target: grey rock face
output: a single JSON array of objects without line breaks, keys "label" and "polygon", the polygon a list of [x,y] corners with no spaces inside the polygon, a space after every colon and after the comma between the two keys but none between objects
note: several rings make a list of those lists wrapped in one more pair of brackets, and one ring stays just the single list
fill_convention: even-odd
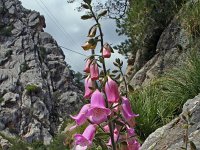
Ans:
[{"label": "grey rock face", "polygon": [[44,144],[49,144],[54,134],[58,132],[58,128],[61,120],[63,120],[68,117],[69,113],[73,112],[79,108],[81,104],[80,98],[82,94],[81,89],[77,88],[73,80],[72,71],[67,66],[66,62],[64,61],[65,57],[61,49],[51,35],[43,31],[43,27],[45,26],[44,17],[39,14],[38,12],[27,10],[21,6],[21,3],[17,0],[0,0],[0,9],[3,13],[0,14],[0,101],[0,133],[9,133],[7,135],[18,136],[27,141],[32,142],[37,140],[44,141]]},{"label": "grey rock face", "polygon": [[166,72],[168,70],[172,68],[181,64],[181,61],[185,56],[186,51],[189,45],[189,40],[190,38],[188,34],[183,28],[177,18],[175,17],[168,26],[162,33],[157,43],[155,53],[151,59],[147,60],[143,60],[144,55],[146,55],[145,50],[145,48],[138,50],[136,54],[132,54],[129,59],[127,68],[126,73],[128,75],[128,79],[131,85],[136,89],[146,84],[151,80]]},{"label": "grey rock face", "polygon": [[[183,141],[186,131],[184,128],[185,123],[186,125],[187,119],[186,122],[183,118],[183,114],[185,117],[189,111],[191,115],[190,122],[192,122],[192,125],[190,125],[188,131],[188,135],[189,141],[192,141],[196,146],[197,150],[199,150],[200,148],[200,99],[200,94],[194,98],[189,100],[185,103],[183,107],[183,111],[178,118],[175,119],[166,125],[158,129],[149,136],[145,141],[142,146],[141,150],[182,150],[181,146],[182,147],[185,147],[185,143]],[[190,150],[190,145],[188,142],[188,150]]]}]

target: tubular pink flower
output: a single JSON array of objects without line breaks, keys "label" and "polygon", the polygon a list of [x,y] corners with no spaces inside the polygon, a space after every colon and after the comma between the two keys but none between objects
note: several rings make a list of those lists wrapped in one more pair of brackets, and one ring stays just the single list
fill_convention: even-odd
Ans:
[{"label": "tubular pink flower", "polygon": [[91,145],[95,135],[96,130],[96,126],[98,125],[89,124],[91,125],[87,125],[89,126],[84,130],[83,134],[76,134],[74,135],[75,141],[75,145],[81,145],[79,146],[86,148],[84,147],[89,146]]},{"label": "tubular pink flower", "polygon": [[93,82],[89,76],[85,79],[85,91],[84,98],[88,98],[89,99],[90,98],[92,93],[93,93],[93,90],[90,88],[95,88],[95,85],[94,80]]},{"label": "tubular pink flower", "polygon": [[111,54],[111,48],[109,44],[107,43],[105,43],[103,47],[102,54],[103,57],[106,58],[110,58]]},{"label": "tubular pink flower", "polygon": [[110,131],[108,124],[107,126],[106,124],[103,128],[106,133],[109,133]]},{"label": "tubular pink flower", "polygon": [[85,104],[81,109],[78,115],[74,116],[70,115],[71,118],[75,120],[76,124],[76,125],[70,128],[70,130],[74,129],[76,127],[81,125],[85,123],[87,119],[87,114],[89,107],[90,109],[90,104]]},{"label": "tubular pink flower", "polygon": [[134,114],[132,111],[130,102],[129,102],[128,98],[124,97],[122,97],[122,102],[121,106],[122,108],[122,114],[123,116],[127,121],[131,119],[132,118],[138,117],[139,115],[138,114]]},{"label": "tubular pink flower", "polygon": [[105,58],[110,58],[111,54],[111,51],[110,50],[105,48],[106,47],[103,47],[103,51],[102,51],[104,59]]},{"label": "tubular pink flower", "polygon": [[93,81],[98,79],[99,77],[99,71],[98,66],[96,62],[97,61],[93,61],[90,65],[90,72],[91,78]]},{"label": "tubular pink flower", "polygon": [[87,59],[86,64],[84,70],[84,72],[89,73],[90,73],[90,68],[91,60],[89,59]]},{"label": "tubular pink flower", "polygon": [[[118,138],[119,140],[118,136],[119,138],[119,133],[118,129],[115,128],[113,133],[114,135],[114,142],[117,142]],[[112,145],[111,138],[110,138],[108,143],[106,144],[110,146]]]},{"label": "tubular pink flower", "polygon": [[114,81],[108,76],[108,81],[106,83],[105,87],[105,91],[108,101],[108,102],[113,103],[115,103],[119,101],[120,97],[118,89],[118,86],[116,82]]},{"label": "tubular pink flower", "polygon": [[126,150],[139,150],[140,148],[140,143],[135,139],[130,139],[132,140],[128,140],[127,143],[127,147],[128,149]]},{"label": "tubular pink flower", "polygon": [[87,114],[89,117],[90,121],[94,123],[99,124],[107,120],[107,116],[111,114],[111,110],[105,107],[105,102],[103,94],[97,89],[96,90],[92,95],[91,98],[91,104]]}]

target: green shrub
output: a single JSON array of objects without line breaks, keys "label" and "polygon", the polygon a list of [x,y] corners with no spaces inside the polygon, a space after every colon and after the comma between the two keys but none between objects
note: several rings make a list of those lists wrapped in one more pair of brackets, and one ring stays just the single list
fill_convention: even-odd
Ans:
[{"label": "green shrub", "polygon": [[10,58],[13,53],[13,51],[12,50],[8,50],[5,54],[5,57]]},{"label": "green shrub", "polygon": [[171,71],[159,79],[153,81],[150,85],[145,87],[142,89],[138,90],[131,94],[130,98],[132,103],[132,107],[135,112],[141,114],[136,120],[137,122],[136,131],[142,141],[146,139],[150,133],[151,133],[156,129],[162,126],[181,113],[182,107],[185,102],[189,99],[194,97],[200,93],[200,55],[197,51],[191,50],[181,67],[175,68]]},{"label": "green shrub", "polygon": [[65,139],[69,136],[68,135],[63,133],[64,134],[58,134],[55,138],[54,136],[53,142],[50,143],[50,145],[48,145],[48,150],[69,150],[68,146],[63,143],[65,143]]},{"label": "green shrub", "polygon": [[25,88],[29,94],[32,93],[36,93],[40,91],[40,87],[37,86],[33,84],[29,84],[31,85],[27,85]]},{"label": "green shrub", "polygon": [[5,26],[7,27],[0,28],[0,35],[7,36],[11,36],[12,34],[11,30],[12,31],[13,30],[13,26],[11,25],[9,26]]},{"label": "green shrub", "polygon": [[23,62],[20,66],[20,72],[24,72],[28,70],[29,68],[28,64],[25,62]]},{"label": "green shrub", "polygon": [[4,101],[4,99],[1,95],[0,98],[0,103]]},{"label": "green shrub", "polygon": [[193,35],[196,36],[200,36],[200,1],[196,1],[198,2],[192,2],[187,5],[184,6],[182,11],[179,17],[181,23],[184,28]]}]

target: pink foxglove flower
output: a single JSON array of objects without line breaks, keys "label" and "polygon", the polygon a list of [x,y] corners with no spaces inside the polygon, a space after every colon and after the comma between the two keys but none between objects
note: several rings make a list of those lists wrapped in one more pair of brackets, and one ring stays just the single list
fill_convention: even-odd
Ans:
[{"label": "pink foxglove flower", "polygon": [[140,148],[140,144],[137,140],[133,138],[133,139],[128,140],[127,143],[127,147],[128,149],[126,150],[139,150]]},{"label": "pink foxglove flower", "polygon": [[115,103],[119,101],[120,97],[118,89],[118,86],[116,82],[114,81],[108,76],[108,81],[106,83],[105,87],[105,91],[108,101],[108,102],[113,103]]},{"label": "pink foxglove flower", "polygon": [[83,148],[79,150],[84,150],[86,148],[91,145],[95,135],[96,130],[96,126],[98,125],[89,124],[91,125],[87,125],[89,126],[84,130],[83,134],[76,134],[74,135],[75,141],[75,146],[76,144],[79,148],[81,147]]},{"label": "pink foxglove flower", "polygon": [[89,75],[85,80],[85,91],[84,98],[90,98],[90,97],[93,92],[94,91],[90,88],[95,88],[95,84],[93,80],[92,82],[92,80]]},{"label": "pink foxglove flower", "polygon": [[84,72],[89,73],[90,73],[90,69],[91,59],[87,59],[86,64],[84,70]]},{"label": "pink foxglove flower", "polygon": [[71,127],[70,130],[71,130],[77,127],[78,126],[79,126],[85,123],[87,119],[87,115],[86,115],[88,111],[89,107],[90,109],[90,104],[85,104],[81,109],[78,115],[74,116],[70,115],[70,117],[74,119],[76,123],[76,125]]},{"label": "pink foxglove flower", "polygon": [[[119,138],[119,132],[117,128],[116,127],[113,133],[114,135],[114,142],[118,142],[117,141]],[[112,146],[111,138],[110,138],[108,143],[107,144],[107,145]]]},{"label": "pink foxglove flower", "polygon": [[90,107],[91,106],[88,111],[88,114],[87,114],[89,117],[90,121],[94,123],[99,124],[107,120],[107,116],[111,114],[111,110],[105,107],[105,102],[103,94],[97,89],[96,90],[92,95],[91,98],[91,103]]},{"label": "pink foxglove flower", "polygon": [[109,44],[107,43],[105,43],[103,47],[102,54],[104,58],[110,58],[111,54],[111,48]]},{"label": "pink foxglove flower", "polygon": [[91,79],[93,80],[97,80],[99,77],[99,71],[98,66],[96,62],[97,61],[93,61],[90,65],[90,71]]},{"label": "pink foxglove flower", "polygon": [[134,114],[132,111],[130,102],[129,102],[128,98],[124,97],[122,97],[122,105],[121,103],[122,109],[122,113],[123,117],[127,120],[129,120],[134,117],[138,117],[139,115],[138,114]]}]

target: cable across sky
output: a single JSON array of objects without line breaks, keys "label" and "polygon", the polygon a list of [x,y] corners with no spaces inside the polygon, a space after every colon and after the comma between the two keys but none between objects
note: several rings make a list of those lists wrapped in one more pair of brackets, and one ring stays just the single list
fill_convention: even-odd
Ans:
[{"label": "cable across sky", "polygon": [[[77,43],[72,37],[59,22],[56,18],[51,12],[44,2],[42,0],[38,0],[40,1],[40,3],[36,0],[36,2],[40,8],[42,8],[46,13],[52,22],[56,25],[57,29],[59,29],[63,35],[64,35],[67,40],[70,40],[70,42],[75,44],[75,46],[77,46],[79,50],[80,47]],[[64,49],[72,52],[83,56],[86,57],[88,56],[86,55],[85,55],[69,48],[62,46],[59,47],[63,48],[64,48]]]}]

